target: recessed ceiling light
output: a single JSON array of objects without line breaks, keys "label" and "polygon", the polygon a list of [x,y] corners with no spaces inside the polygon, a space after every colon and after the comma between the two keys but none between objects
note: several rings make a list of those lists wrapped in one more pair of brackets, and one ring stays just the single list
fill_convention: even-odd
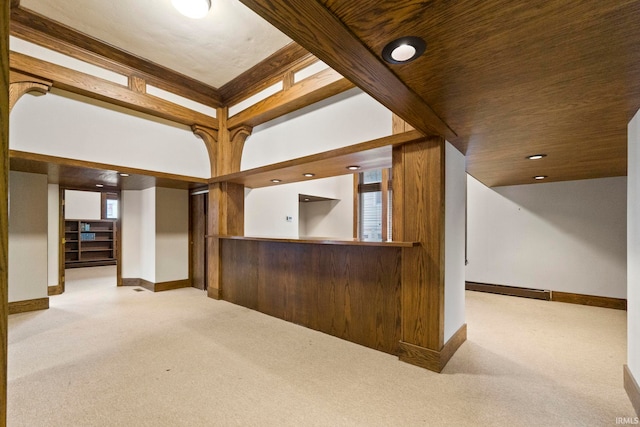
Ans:
[{"label": "recessed ceiling light", "polygon": [[305,198],[304,201],[307,202],[311,200],[309,198]]},{"label": "recessed ceiling light", "polygon": [[545,176],[541,175],[539,176],[535,176],[534,179],[537,180],[543,180],[547,178],[549,176]]},{"label": "recessed ceiling light", "polygon": [[313,177],[316,175],[312,173],[304,173],[303,176],[306,177]]},{"label": "recessed ceiling light", "polygon": [[360,166],[354,165],[352,165],[347,167],[348,170],[352,170],[352,171],[360,169]]},{"label": "recessed ceiling light", "polygon": [[208,13],[211,7],[211,0],[172,0],[172,3],[175,9],[185,16],[194,19],[200,19],[205,17]]},{"label": "recessed ceiling light", "polygon": [[97,187],[101,188],[105,186],[102,184],[96,184],[96,188]]},{"label": "recessed ceiling light", "polygon": [[392,64],[400,64],[407,63],[416,59],[426,51],[426,44],[422,38],[411,36],[408,37],[402,37],[391,42],[384,47],[382,51],[382,56],[384,60]]},{"label": "recessed ceiling light", "polygon": [[279,179],[272,179],[271,182],[274,183],[279,183],[282,181]]},{"label": "recessed ceiling light", "polygon": [[533,155],[527,156],[527,159],[532,160],[536,160],[541,159],[547,156],[546,154],[537,154]]},{"label": "recessed ceiling light", "polygon": [[121,178],[122,177],[126,177],[130,176],[129,174],[125,173],[120,173]]}]

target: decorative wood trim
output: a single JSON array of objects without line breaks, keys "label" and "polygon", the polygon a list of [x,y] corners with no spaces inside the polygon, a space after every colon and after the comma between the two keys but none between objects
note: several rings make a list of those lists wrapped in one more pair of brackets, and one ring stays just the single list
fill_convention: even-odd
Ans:
[{"label": "decorative wood trim", "polygon": [[9,2],[1,2],[0,7],[0,157],[1,161],[0,174],[0,427],[6,427],[7,409],[7,354],[8,332],[8,221],[8,201],[9,189],[8,185],[9,167],[9,133],[8,129],[10,109],[9,102],[9,21],[10,11]]},{"label": "decorative wood trim", "polygon": [[129,89],[135,92],[139,93],[146,94],[146,83],[145,79],[135,75],[132,75],[128,77],[128,85]]},{"label": "decorative wood trim", "polygon": [[360,173],[354,173],[353,176],[353,238],[358,240],[359,236],[359,229],[360,207],[360,196],[358,192],[359,185],[359,181]]},{"label": "decorative wood trim", "polygon": [[457,135],[446,123],[442,121],[426,102],[406,85],[402,81],[391,69],[360,40],[329,10],[321,2],[300,0],[240,0],[248,7],[359,87],[427,135],[441,135],[450,140],[454,140]]},{"label": "decorative wood trim", "polygon": [[233,105],[245,99],[282,79],[284,74],[291,70],[303,68],[318,60],[313,55],[296,43],[292,42],[279,50],[261,62],[224,85],[219,90],[222,98],[227,106]]},{"label": "decorative wood trim", "polygon": [[276,238],[262,237],[244,236],[222,235],[209,235],[205,237],[212,239],[235,240],[255,241],[260,242],[291,243],[302,244],[325,245],[350,246],[394,247],[401,247],[408,248],[421,246],[419,242],[387,241],[371,241],[349,240],[318,238],[315,239],[311,238],[300,239],[288,238]]},{"label": "decorative wood trim", "polygon": [[40,82],[32,81],[22,81],[20,82],[11,82],[9,90],[9,105],[10,111],[14,107],[18,100],[25,94],[31,92],[35,92],[43,94],[47,94],[52,84],[45,84]]},{"label": "decorative wood trim", "polygon": [[217,150],[218,130],[198,125],[193,125],[191,128],[194,134],[198,137],[203,140],[209,156],[210,164],[211,176],[217,176]]},{"label": "decorative wood trim", "polygon": [[624,387],[635,411],[636,415],[640,416],[640,387],[638,383],[629,369],[628,365],[624,364],[623,367]]},{"label": "decorative wood trim", "polygon": [[211,178],[208,183],[225,182],[231,182],[253,188],[257,188],[274,185],[270,180],[277,174],[279,178],[288,183],[303,180],[302,173],[312,170],[316,174],[315,178],[322,178],[330,176],[342,175],[350,172],[345,169],[349,164],[359,164],[363,169],[373,169],[391,166],[390,146],[398,146],[415,142],[424,138],[420,132],[413,131],[402,134],[393,135],[320,153],[252,169]]},{"label": "decorative wood trim", "polygon": [[607,297],[580,294],[551,291],[551,301],[568,303],[615,309],[622,310],[627,310],[627,300],[623,299]]},{"label": "decorative wood trim", "polygon": [[502,285],[489,284],[473,282],[465,282],[465,289],[471,291],[475,291],[498,294],[502,295],[515,296],[549,301],[551,298],[551,292],[547,290],[536,289]]},{"label": "decorative wood trim", "polygon": [[433,350],[400,341],[399,346],[398,356],[401,361],[425,368],[432,371],[440,373],[444,368],[453,355],[458,349],[467,339],[467,324],[463,324],[439,351]]},{"label": "decorative wood trim", "polygon": [[17,159],[40,162],[55,164],[59,165],[83,168],[110,170],[114,170],[123,173],[151,176],[161,179],[207,184],[207,180],[203,178],[185,176],[135,168],[79,160],[26,152],[15,150],[9,150],[9,157],[12,159]]},{"label": "decorative wood trim", "polygon": [[218,128],[217,119],[170,102],[150,95],[133,91],[128,88],[112,82],[16,52],[10,52],[10,66],[12,70],[36,76],[42,79],[47,79],[53,81],[53,87],[103,101],[133,110],[179,123],[189,126],[197,124],[213,128]]},{"label": "decorative wood trim", "polygon": [[65,254],[65,242],[64,238],[65,234],[65,188],[59,185],[58,188],[58,213],[59,217],[58,224],[58,249],[59,253],[58,260],[58,283],[54,295],[58,295],[64,293],[65,289],[66,276],[65,263],[66,259]]},{"label": "decorative wood trim", "polygon": [[15,314],[33,311],[44,310],[49,308],[49,297],[34,299],[21,301],[9,302],[8,305],[8,314]]},{"label": "decorative wood trim", "polygon": [[248,125],[253,127],[317,102],[355,87],[352,83],[333,70],[327,69],[295,84],[288,89],[284,89],[249,107],[229,119],[229,128],[234,128],[241,125]]},{"label": "decorative wood trim", "polygon": [[201,82],[172,70],[131,54],[29,10],[22,8],[14,8],[11,12],[11,34],[42,46],[123,75],[141,74],[147,82],[159,88],[185,97],[211,107],[216,108],[221,105],[222,98],[218,90]]}]

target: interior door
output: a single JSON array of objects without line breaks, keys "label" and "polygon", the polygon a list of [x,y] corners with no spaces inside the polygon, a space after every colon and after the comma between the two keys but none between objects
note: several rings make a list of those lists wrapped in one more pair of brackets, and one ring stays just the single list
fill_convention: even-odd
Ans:
[{"label": "interior door", "polygon": [[208,194],[204,193],[190,196],[190,220],[191,228],[190,232],[191,238],[191,258],[192,286],[198,289],[207,290],[207,271],[206,242]]}]

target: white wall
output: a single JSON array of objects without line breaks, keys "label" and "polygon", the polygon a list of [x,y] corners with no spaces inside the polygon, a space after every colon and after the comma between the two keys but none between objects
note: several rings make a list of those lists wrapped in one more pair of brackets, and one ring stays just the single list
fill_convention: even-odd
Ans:
[{"label": "white wall", "polygon": [[[353,238],[353,175],[349,174],[329,179],[325,182],[318,180],[304,187],[312,193],[301,193],[308,195],[316,195],[313,185],[322,185],[322,189],[317,191],[324,191],[324,194],[333,194],[330,198],[335,199],[330,201],[299,203],[299,237],[322,237],[348,239]],[[333,192],[330,191],[333,186]]]},{"label": "white wall", "polygon": [[123,278],[142,278],[141,265],[142,221],[142,193],[138,190],[124,190],[121,194],[122,205],[121,232],[122,244],[121,265]]},{"label": "white wall", "polygon": [[16,150],[156,171],[205,178],[210,178],[210,165],[206,148],[203,141],[195,136],[188,127],[183,126],[77,95],[55,89],[44,96],[23,96],[14,107],[10,116],[10,148]]},{"label": "white wall", "polygon": [[455,148],[448,141],[445,145],[445,267],[444,341],[448,341],[453,335],[465,322],[465,225],[466,191],[465,157]]},{"label": "white wall", "polygon": [[628,224],[627,239],[627,271],[628,275],[627,286],[627,319],[628,323],[627,332],[627,345],[628,351],[627,364],[636,381],[640,381],[640,110],[628,125],[628,199],[627,220]]},{"label": "white wall", "polygon": [[47,227],[48,223],[48,197],[47,176],[38,174],[11,171],[9,181],[9,213],[8,296],[9,302],[46,298],[48,294],[48,281],[47,272],[48,251],[47,247],[48,237]]},{"label": "white wall", "polygon": [[469,176],[468,181],[468,265],[466,269],[466,281],[515,286],[626,299],[626,177],[488,188]]},{"label": "white wall", "polygon": [[186,279],[189,278],[189,196],[188,190],[156,188],[156,234],[155,238],[156,270],[156,283]]},{"label": "white wall", "polygon": [[48,184],[48,270],[48,286],[57,286],[59,281],[59,196],[59,184]]},{"label": "white wall", "polygon": [[[257,127],[245,143],[241,166],[244,170],[367,141],[392,134],[391,112],[372,98],[358,89],[354,89]],[[328,234],[322,237],[351,238],[353,234],[353,192],[352,175],[249,190],[245,191],[245,235],[258,236],[298,238],[300,228],[298,194],[306,194],[342,200],[329,213],[325,220],[315,216],[310,225],[313,235]],[[287,216],[293,217],[291,222],[286,221]],[[303,224],[302,230],[308,226]]]},{"label": "white wall", "polygon": [[65,190],[65,219],[101,219],[101,193],[99,192],[69,190]]}]

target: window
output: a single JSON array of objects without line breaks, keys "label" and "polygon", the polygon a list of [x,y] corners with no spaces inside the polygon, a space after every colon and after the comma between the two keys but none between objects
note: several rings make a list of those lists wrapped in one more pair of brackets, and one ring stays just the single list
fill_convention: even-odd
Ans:
[{"label": "window", "polygon": [[102,219],[118,219],[119,207],[118,193],[102,193]]},{"label": "window", "polygon": [[369,171],[358,174],[358,236],[360,240],[367,241],[382,241],[391,240],[391,198],[390,169]]}]

